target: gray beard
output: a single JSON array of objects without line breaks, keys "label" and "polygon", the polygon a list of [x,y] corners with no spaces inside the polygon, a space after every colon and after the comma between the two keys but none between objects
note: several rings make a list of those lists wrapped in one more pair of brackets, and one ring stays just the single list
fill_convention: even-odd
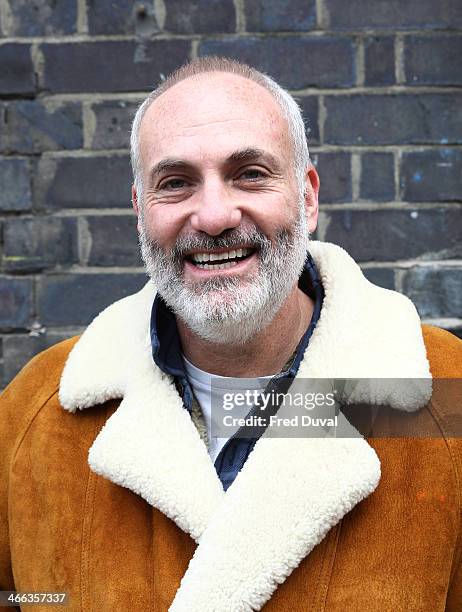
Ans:
[{"label": "gray beard", "polygon": [[[280,229],[276,235],[275,245],[256,227],[244,227],[225,231],[217,237],[194,234],[179,237],[168,256],[156,241],[148,237],[144,221],[141,217],[139,240],[142,256],[147,272],[154,282],[160,295],[175,314],[195,333],[204,340],[215,343],[241,345],[260,332],[271,322],[297,283],[306,259],[309,235],[304,210],[300,205],[298,219],[291,227]],[[217,277],[198,282],[185,281],[183,277],[183,253],[192,250],[205,250],[221,248],[230,250],[244,244],[257,250],[258,271],[243,279],[236,277]]]}]

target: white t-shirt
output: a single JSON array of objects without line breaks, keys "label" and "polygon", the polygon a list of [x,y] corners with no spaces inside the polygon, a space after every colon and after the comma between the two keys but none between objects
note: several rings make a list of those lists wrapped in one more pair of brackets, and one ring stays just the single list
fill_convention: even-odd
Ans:
[{"label": "white t-shirt", "polygon": [[194,394],[201,408],[206,426],[209,444],[209,454],[213,463],[229,438],[212,437],[212,424],[213,416],[211,406],[217,404],[212,402],[212,392],[214,395],[214,399],[218,401],[221,399],[223,392],[231,392],[252,390],[263,391],[267,384],[275,375],[258,377],[253,379],[228,377],[215,375],[200,369],[187,360],[183,354],[186,373]]}]

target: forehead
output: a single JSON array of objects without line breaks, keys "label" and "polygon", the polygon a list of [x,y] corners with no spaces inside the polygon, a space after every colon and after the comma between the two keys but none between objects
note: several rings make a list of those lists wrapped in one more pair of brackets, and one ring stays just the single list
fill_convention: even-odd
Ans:
[{"label": "forehead", "polygon": [[238,75],[214,72],[196,75],[174,85],[155,100],[147,110],[140,127],[140,149],[143,162],[151,164],[164,157],[179,156],[206,159],[226,155],[235,150],[245,147],[259,148],[287,159],[290,140],[287,121],[277,101],[265,88],[254,82]]}]

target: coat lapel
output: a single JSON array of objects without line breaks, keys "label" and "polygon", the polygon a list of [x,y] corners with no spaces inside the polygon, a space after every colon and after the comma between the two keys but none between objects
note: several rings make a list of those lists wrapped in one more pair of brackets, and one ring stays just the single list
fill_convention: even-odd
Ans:
[{"label": "coat lapel", "polygon": [[[170,610],[177,612],[203,612],[221,610],[258,610],[308,553],[345,514],[375,489],[380,479],[380,462],[373,448],[361,437],[341,438],[261,438],[232,485],[225,494],[203,443],[172,383],[154,364],[150,351],[149,315],[156,288],[149,282],[143,290],[108,307],[88,328],[70,354],[61,380],[60,399],[64,408],[73,412],[118,397],[124,397],[119,407],[107,421],[88,453],[91,470],[141,495],[199,542]],[[299,370],[300,378],[430,378],[418,316],[408,298],[370,284],[350,257],[340,247],[311,241],[309,249],[319,270],[326,293],[321,315]],[[413,411],[425,403],[432,388],[406,385],[394,393],[389,386],[369,382],[351,389],[350,400],[388,403],[397,408]]]},{"label": "coat lapel", "polygon": [[172,612],[239,610],[260,610],[276,589],[335,524],[360,501],[374,490],[380,478],[380,463],[373,449],[362,439],[261,438],[227,493],[218,511],[213,515],[201,539],[171,607]]},{"label": "coat lapel", "polygon": [[183,530],[198,540],[224,493],[206,448],[186,411],[171,379],[155,367],[151,354],[149,327],[150,312],[156,288],[149,282],[139,293],[116,302],[100,314],[87,329],[70,354],[61,379],[60,400],[63,407],[73,412],[115,398],[123,398],[118,408],[106,422],[89,451],[89,465],[93,471],[138,494],[173,520]]}]

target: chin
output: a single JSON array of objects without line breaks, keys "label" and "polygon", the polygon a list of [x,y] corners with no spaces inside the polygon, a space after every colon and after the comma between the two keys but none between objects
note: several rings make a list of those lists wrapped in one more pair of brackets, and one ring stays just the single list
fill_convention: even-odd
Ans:
[{"label": "chin", "polygon": [[243,345],[259,332],[256,330],[247,330],[245,325],[240,324],[233,321],[218,321],[218,320],[201,325],[196,322],[185,322],[195,334],[202,339],[213,344],[234,345],[238,346]]},{"label": "chin", "polygon": [[187,326],[198,336],[204,340],[215,344],[242,345],[256,336],[272,322],[277,310],[274,304],[268,303],[265,307],[255,308],[255,304],[249,304],[246,309],[242,303],[237,306],[231,295],[231,302],[218,301],[211,303],[208,297],[206,308],[197,308],[192,312],[188,312],[186,317],[182,317]]}]

